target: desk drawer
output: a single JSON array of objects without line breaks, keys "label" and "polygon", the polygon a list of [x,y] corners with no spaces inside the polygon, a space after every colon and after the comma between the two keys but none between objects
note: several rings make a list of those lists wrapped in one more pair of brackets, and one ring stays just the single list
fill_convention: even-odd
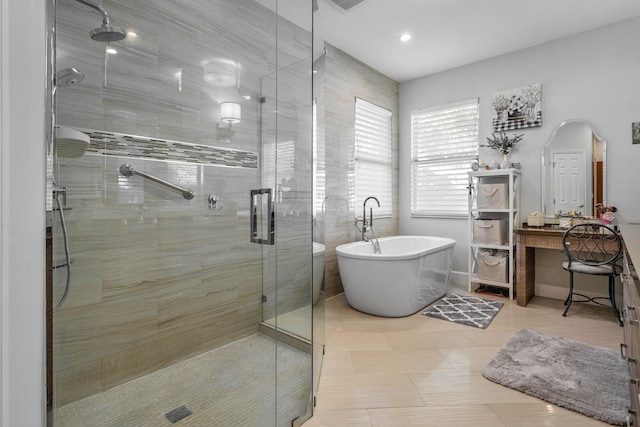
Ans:
[{"label": "desk drawer", "polygon": [[630,388],[636,391],[631,393],[632,408],[637,410],[639,405],[637,389],[640,384],[640,295],[638,289],[638,279],[633,266],[630,262],[625,251],[624,258],[624,270],[621,276],[623,285],[623,298],[622,317],[624,330],[623,331],[624,344],[621,349],[628,362],[630,379]]}]

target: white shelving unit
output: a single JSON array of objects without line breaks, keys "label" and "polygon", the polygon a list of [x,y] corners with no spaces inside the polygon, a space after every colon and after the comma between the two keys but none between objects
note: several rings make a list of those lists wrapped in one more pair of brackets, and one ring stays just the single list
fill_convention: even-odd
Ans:
[{"label": "white shelving unit", "polygon": [[[470,249],[468,263],[468,291],[473,292],[480,288],[489,286],[507,289],[509,299],[514,299],[515,258],[514,235],[514,230],[520,223],[520,170],[512,169],[493,170],[474,171],[468,172],[469,184],[468,216]],[[494,237],[506,233],[504,237],[496,242]],[[502,198],[497,200],[491,200],[493,196],[502,194]],[[490,228],[503,226],[502,232]],[[504,276],[504,280],[496,279],[495,275]],[[487,233],[480,226],[489,229]]]}]

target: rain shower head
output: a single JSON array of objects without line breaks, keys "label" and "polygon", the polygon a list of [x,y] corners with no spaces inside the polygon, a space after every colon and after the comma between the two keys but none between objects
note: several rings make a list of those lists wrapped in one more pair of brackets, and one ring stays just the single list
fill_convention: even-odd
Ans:
[{"label": "rain shower head", "polygon": [[118,41],[126,38],[126,33],[121,28],[114,26],[110,26],[108,14],[103,7],[88,0],[75,0],[98,11],[102,14],[103,19],[103,23],[101,27],[90,31],[90,37],[94,40],[104,42]]},{"label": "rain shower head", "polygon": [[94,40],[104,42],[118,41],[126,38],[126,34],[121,28],[107,25],[103,24],[101,27],[90,31],[90,37]]},{"label": "rain shower head", "polygon": [[85,77],[85,75],[77,69],[72,67],[60,70],[55,73],[55,87],[66,87],[73,86],[81,82]]},{"label": "rain shower head", "polygon": [[55,127],[55,137],[54,142],[55,154],[60,157],[73,158],[78,158],[83,156],[88,148],[90,143],[90,139],[88,135],[75,129],[63,127]]}]

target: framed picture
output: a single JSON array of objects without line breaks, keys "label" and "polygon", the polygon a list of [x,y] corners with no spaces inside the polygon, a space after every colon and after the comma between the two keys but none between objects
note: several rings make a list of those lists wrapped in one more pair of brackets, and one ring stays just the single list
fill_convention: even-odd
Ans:
[{"label": "framed picture", "polygon": [[632,125],[632,143],[635,144],[640,144],[640,122],[633,122]]},{"label": "framed picture", "polygon": [[493,128],[494,132],[536,127],[542,126],[541,84],[538,83],[514,89],[493,93],[492,105],[494,109]]}]

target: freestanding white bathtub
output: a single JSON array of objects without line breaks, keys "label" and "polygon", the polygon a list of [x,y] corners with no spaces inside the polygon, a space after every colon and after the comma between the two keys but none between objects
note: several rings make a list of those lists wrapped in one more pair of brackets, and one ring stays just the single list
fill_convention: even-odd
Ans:
[{"label": "freestanding white bathtub", "polygon": [[404,317],[415,313],[443,296],[447,293],[452,260],[452,254],[455,240],[447,238],[424,236],[394,236],[379,238],[381,253],[375,255],[372,243],[363,241],[340,245],[336,249],[340,274],[348,304],[357,310],[374,315],[388,317]]}]

